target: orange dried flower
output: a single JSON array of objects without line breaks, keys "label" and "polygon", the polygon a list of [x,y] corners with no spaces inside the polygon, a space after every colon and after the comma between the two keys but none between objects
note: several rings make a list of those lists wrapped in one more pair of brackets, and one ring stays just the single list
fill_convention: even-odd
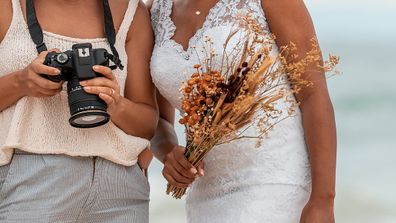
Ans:
[{"label": "orange dried flower", "polygon": [[199,73],[193,73],[191,77],[194,78],[195,78],[199,77]]},{"label": "orange dried flower", "polygon": [[184,91],[187,93],[191,93],[192,92],[192,88],[189,86],[188,86],[184,88]]},{"label": "orange dried flower", "polygon": [[194,78],[191,79],[187,81],[189,82],[187,82],[189,86],[190,85],[191,86],[195,84],[196,79]]},{"label": "orange dried flower", "polygon": [[213,106],[214,102],[211,98],[206,98],[205,102],[207,106]]}]

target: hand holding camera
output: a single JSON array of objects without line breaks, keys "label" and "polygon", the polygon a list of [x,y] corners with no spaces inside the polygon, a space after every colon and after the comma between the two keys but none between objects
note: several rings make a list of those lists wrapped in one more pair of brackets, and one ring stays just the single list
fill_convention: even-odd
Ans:
[{"label": "hand holding camera", "polygon": [[87,93],[98,95],[102,100],[106,102],[107,106],[107,112],[111,115],[115,110],[122,97],[121,98],[120,92],[120,88],[116,78],[112,72],[111,68],[105,66],[95,65],[92,69],[99,74],[103,74],[103,77],[99,77],[92,79],[80,82],[80,85],[82,85]]},{"label": "hand holding camera", "polygon": [[47,54],[43,63],[48,66],[59,69],[60,73],[57,76],[42,74],[43,77],[56,83],[58,82],[67,81],[67,87],[68,99],[71,117],[69,121],[73,127],[82,128],[88,128],[97,127],[105,124],[110,120],[110,116],[107,112],[108,104],[111,111],[120,98],[120,90],[117,82],[112,72],[109,62],[114,57],[103,48],[93,49],[90,43],[73,44],[72,50],[61,52],[51,52]]},{"label": "hand holding camera", "polygon": [[18,80],[24,95],[34,97],[50,97],[55,95],[61,91],[63,82],[58,82],[58,83],[50,81],[42,77],[42,73],[48,76],[57,76],[61,73],[58,69],[44,65],[43,63],[48,52],[41,52],[38,56],[32,63],[22,70],[18,76]]}]

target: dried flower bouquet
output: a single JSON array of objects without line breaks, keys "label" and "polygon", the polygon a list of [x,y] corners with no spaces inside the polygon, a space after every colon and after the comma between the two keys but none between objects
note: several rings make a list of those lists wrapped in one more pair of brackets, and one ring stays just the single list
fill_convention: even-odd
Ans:
[{"label": "dried flower bouquet", "polygon": [[[321,72],[329,72],[338,64],[339,58],[332,55],[323,65],[320,49],[316,41],[312,40],[312,48],[304,58],[298,58],[296,45],[292,43],[288,46],[280,49],[278,54],[274,55],[275,37],[265,32],[257,22],[249,16],[241,17],[238,27],[230,33],[224,45],[224,49],[221,56],[221,64],[216,64],[219,60],[219,55],[213,51],[213,42],[210,37],[205,37],[203,53],[207,56],[194,66],[195,71],[188,80],[182,84],[181,91],[183,96],[181,106],[183,115],[179,122],[185,126],[187,143],[185,156],[194,166],[198,166],[205,157],[215,146],[244,138],[256,138],[258,147],[260,142],[275,125],[287,118],[293,116],[298,105],[294,97],[302,88],[312,86],[311,82],[303,78],[303,74],[310,68],[314,67]],[[179,199],[186,193],[186,189],[168,185],[167,192],[175,198]],[[254,136],[247,136],[243,133],[254,125],[258,127],[259,133]],[[280,100],[284,100],[288,106],[286,115],[284,109],[280,109],[275,106]],[[229,50],[229,44],[236,39],[237,45]],[[241,32],[240,26],[245,27],[243,37],[239,36]],[[298,62],[287,63],[286,58],[290,58]],[[258,111],[265,115],[257,115]]]}]

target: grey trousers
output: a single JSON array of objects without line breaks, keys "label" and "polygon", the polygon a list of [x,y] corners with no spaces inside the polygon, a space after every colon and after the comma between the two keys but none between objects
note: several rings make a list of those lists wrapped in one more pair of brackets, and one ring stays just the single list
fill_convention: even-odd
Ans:
[{"label": "grey trousers", "polygon": [[0,166],[0,222],[24,223],[53,223],[57,222],[68,223],[148,223],[149,193],[149,185],[147,180],[138,165],[127,167],[115,164],[102,158],[94,157],[81,158],[56,155],[15,154],[10,165]]}]

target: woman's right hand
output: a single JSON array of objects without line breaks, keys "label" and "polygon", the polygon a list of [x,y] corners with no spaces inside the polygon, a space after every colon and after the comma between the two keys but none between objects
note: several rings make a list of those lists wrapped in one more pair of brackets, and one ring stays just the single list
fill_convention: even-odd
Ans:
[{"label": "woman's right hand", "polygon": [[180,146],[175,146],[172,151],[165,156],[164,161],[164,167],[162,172],[167,181],[172,185],[181,188],[186,188],[190,186],[197,176],[204,176],[203,165],[202,163],[197,169],[188,161],[184,155],[185,151],[185,148]]},{"label": "woman's right hand", "polygon": [[41,74],[51,75],[52,76],[56,76],[60,74],[60,70],[43,64],[48,51],[45,51],[40,53],[36,59],[30,64],[25,68],[19,72],[18,79],[19,85],[22,91],[24,96],[39,97],[50,97],[55,95],[61,91],[62,89],[63,82],[58,83],[48,80],[41,76]]}]

